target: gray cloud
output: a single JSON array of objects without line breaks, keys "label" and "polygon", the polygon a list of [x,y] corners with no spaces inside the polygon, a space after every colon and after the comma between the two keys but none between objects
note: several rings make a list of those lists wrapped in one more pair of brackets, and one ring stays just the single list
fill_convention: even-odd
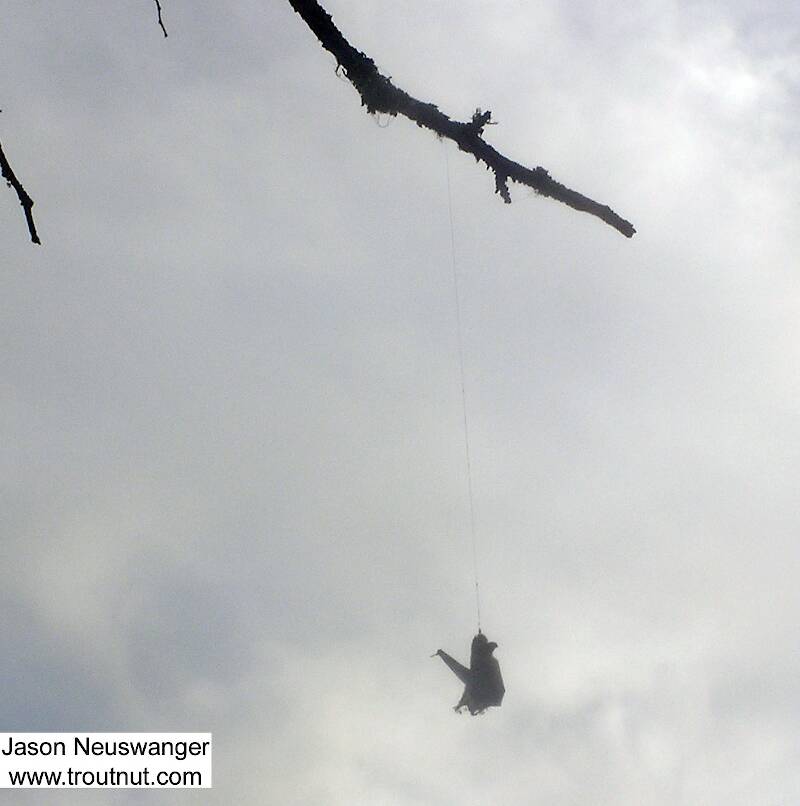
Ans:
[{"label": "gray cloud", "polygon": [[[461,118],[479,105],[493,109],[496,146],[611,204],[640,230],[630,243],[591,219],[513,188],[510,208],[493,197],[491,175],[403,120],[372,121],[288,4],[163,4],[170,38],[163,40],[150,8],[115,10],[90,2],[78,11],[13,2],[7,17],[2,94],[3,144],[33,198],[44,246],[31,248],[12,195],[1,202],[5,243],[0,302],[0,497],[6,562],[2,570],[4,684],[0,720],[11,729],[212,730],[215,735],[215,790],[180,793],[177,802],[315,804],[741,804],[791,802],[797,792],[796,531],[796,208],[798,199],[796,15],[786,3],[713,5],[653,1],[635,9],[553,4],[330,4],[334,18],[400,85]],[[444,155],[448,154],[460,279],[484,625],[499,646],[508,692],[505,707],[474,721],[452,715],[458,682],[426,655],[440,646],[464,658],[474,622]],[[97,802],[139,803],[145,796],[121,790]]]}]

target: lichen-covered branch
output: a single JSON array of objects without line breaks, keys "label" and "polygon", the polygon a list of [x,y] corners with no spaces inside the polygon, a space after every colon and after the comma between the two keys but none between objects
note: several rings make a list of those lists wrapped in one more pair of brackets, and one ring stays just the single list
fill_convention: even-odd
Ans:
[{"label": "lichen-covered branch", "polygon": [[382,112],[393,116],[400,114],[443,137],[453,140],[461,150],[471,154],[494,173],[496,191],[506,203],[510,203],[509,180],[528,186],[540,194],[597,217],[630,239],[635,232],[633,225],[613,211],[609,206],[599,203],[559,183],[542,167],[528,168],[504,156],[483,140],[484,127],[491,122],[491,113],[478,109],[469,122],[454,121],[440,111],[436,105],[418,100],[394,85],[390,79],[379,72],[373,60],[352,46],[334,24],[330,14],[315,0],[289,0],[290,5],[299,14],[321,43],[335,58],[338,66],[357,90],[368,113]]},{"label": "lichen-covered branch", "polygon": [[20,203],[23,208],[29,232],[33,243],[40,244],[41,242],[38,236],[32,214],[33,201],[24,188],[16,176],[7,159],[0,143],[0,172],[8,187],[14,188]]}]

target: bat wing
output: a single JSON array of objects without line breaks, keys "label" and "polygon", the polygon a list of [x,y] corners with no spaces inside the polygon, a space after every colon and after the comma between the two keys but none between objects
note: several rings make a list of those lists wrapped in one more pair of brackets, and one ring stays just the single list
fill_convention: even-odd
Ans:
[{"label": "bat wing", "polygon": [[459,662],[440,649],[437,654],[441,657],[444,662],[462,682],[466,685],[470,682],[470,670],[468,669]]}]

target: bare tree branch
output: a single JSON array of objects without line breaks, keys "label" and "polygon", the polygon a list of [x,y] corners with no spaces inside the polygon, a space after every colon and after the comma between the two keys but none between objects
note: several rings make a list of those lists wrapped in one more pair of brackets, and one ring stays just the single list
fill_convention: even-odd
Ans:
[{"label": "bare tree branch", "polygon": [[32,214],[33,201],[24,188],[14,173],[0,143],[0,172],[6,181],[8,187],[12,187],[16,191],[19,201],[23,208],[32,242],[37,244],[41,244],[36,229]]},{"label": "bare tree branch", "polygon": [[159,0],[154,0],[157,8],[158,19],[158,23],[162,30],[165,38],[167,38],[168,34],[163,22],[162,17],[162,10],[161,5]]},{"label": "bare tree branch", "polygon": [[436,105],[418,100],[394,85],[390,79],[379,72],[373,60],[352,46],[334,24],[332,18],[316,0],[289,0],[290,4],[316,36],[324,48],[332,54],[348,79],[358,91],[369,114],[383,112],[393,116],[400,114],[443,137],[453,140],[461,150],[471,154],[494,172],[496,191],[507,204],[511,201],[508,185],[509,180],[528,186],[540,194],[597,217],[630,239],[635,232],[633,225],[613,211],[609,206],[601,204],[559,183],[542,167],[528,168],[504,156],[482,139],[484,127],[491,122],[491,113],[477,110],[469,122],[454,121],[440,111]]}]

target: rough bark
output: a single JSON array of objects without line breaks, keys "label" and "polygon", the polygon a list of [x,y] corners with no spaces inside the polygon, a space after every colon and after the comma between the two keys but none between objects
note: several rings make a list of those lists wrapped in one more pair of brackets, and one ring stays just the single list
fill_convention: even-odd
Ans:
[{"label": "rough bark", "polygon": [[335,57],[338,67],[358,91],[368,112],[405,116],[419,125],[455,142],[461,150],[471,154],[493,172],[495,177],[495,190],[506,203],[511,203],[508,180],[525,185],[540,194],[597,217],[630,239],[636,229],[608,206],[597,202],[558,182],[542,167],[528,168],[501,154],[483,139],[484,127],[491,122],[491,112],[477,109],[471,120],[466,122],[453,120],[439,110],[435,104],[418,100],[393,84],[390,78],[381,74],[372,59],[351,45],[334,24],[332,18],[316,0],[289,0],[290,4],[317,37],[323,47]]}]

